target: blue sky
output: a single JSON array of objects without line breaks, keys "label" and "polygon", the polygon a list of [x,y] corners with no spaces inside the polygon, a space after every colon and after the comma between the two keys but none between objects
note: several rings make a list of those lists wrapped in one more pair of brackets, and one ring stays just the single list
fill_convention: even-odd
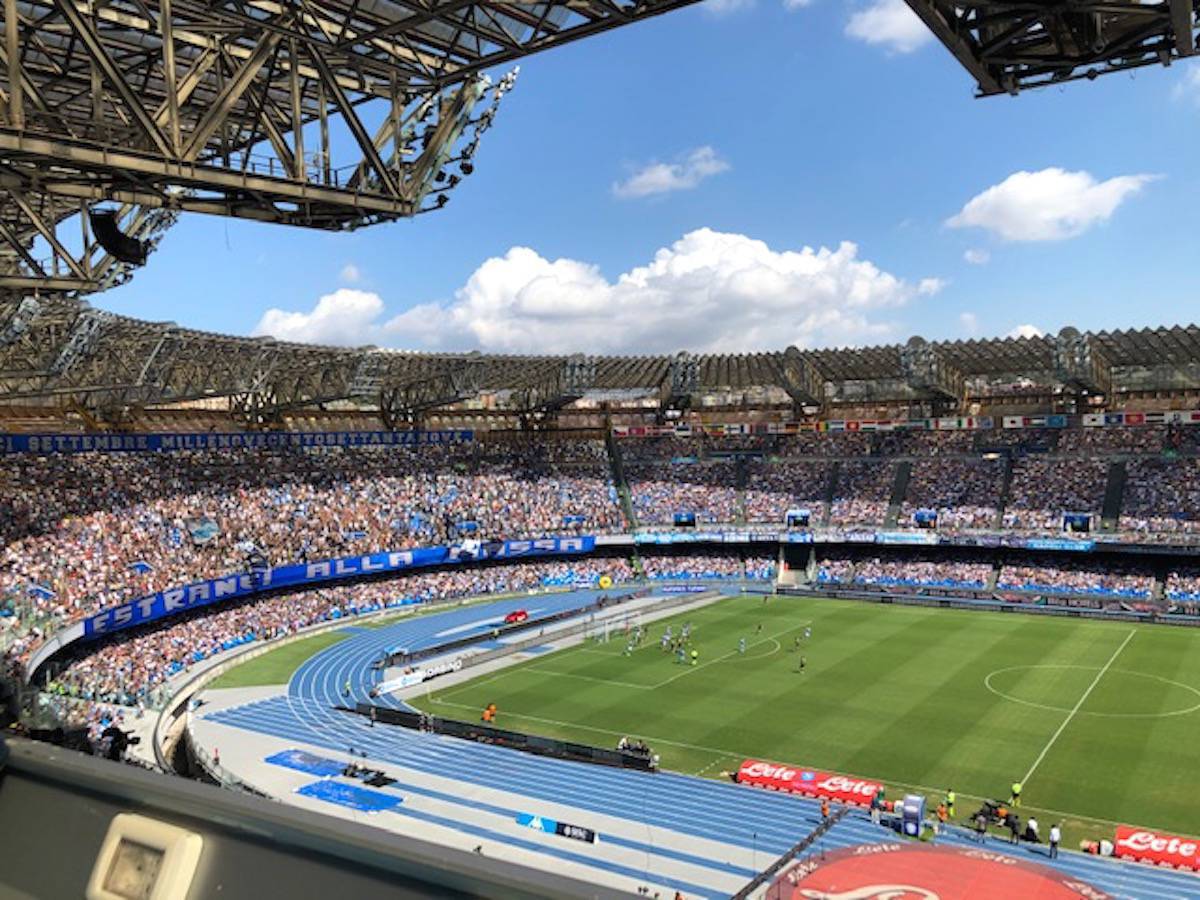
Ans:
[{"label": "blue sky", "polygon": [[[133,281],[92,301],[117,312],[209,330],[326,342],[413,348],[630,352],[819,346],[1002,335],[1024,324],[1053,332],[1066,323],[1094,330],[1189,323],[1197,319],[1193,235],[1200,183],[1193,149],[1200,144],[1200,63],[1184,63],[1009,97],[976,100],[969,75],[892,0],[815,0],[793,9],[780,0],[711,2],[528,59],[476,156],[476,169],[441,212],[348,234],[329,234],[200,216],[184,217]],[[890,38],[872,45],[854,35],[866,32]]]}]

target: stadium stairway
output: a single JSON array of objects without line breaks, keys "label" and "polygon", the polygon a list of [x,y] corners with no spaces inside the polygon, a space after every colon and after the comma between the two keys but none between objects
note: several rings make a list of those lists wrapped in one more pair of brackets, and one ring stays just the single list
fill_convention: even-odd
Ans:
[{"label": "stadium stairway", "polygon": [[619,446],[610,428],[605,435],[605,442],[609,459],[611,473],[616,490],[620,506],[624,515],[627,527],[632,530],[637,527],[630,490],[625,477],[623,461]]},{"label": "stadium stairway", "polygon": [[897,524],[900,510],[907,495],[909,483],[911,479],[913,462],[909,461],[899,461],[896,466],[895,474],[887,511],[885,517],[884,526],[888,528],[895,528]]},{"label": "stadium stairway", "polygon": [[1110,462],[1102,508],[1100,531],[1110,533],[1116,530],[1118,525],[1123,503],[1123,495],[1127,477],[1127,469],[1125,460],[1118,460]]},{"label": "stadium stairway", "polygon": [[[1001,485],[997,505],[997,512],[992,525],[997,529],[1003,528],[1004,516],[1010,497],[1014,471],[1014,460],[1012,455],[1005,455],[1004,460],[1004,466]],[[989,588],[994,587],[995,579],[993,578]]]},{"label": "stadium stairway", "polygon": [[834,460],[829,470],[829,475],[823,493],[823,508],[820,515],[820,526],[829,526],[831,517],[833,504],[841,472],[841,460]]}]

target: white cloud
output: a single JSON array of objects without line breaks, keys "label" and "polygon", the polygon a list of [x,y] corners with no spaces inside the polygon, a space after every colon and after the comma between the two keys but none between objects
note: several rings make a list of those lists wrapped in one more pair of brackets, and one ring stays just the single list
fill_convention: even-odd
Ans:
[{"label": "white cloud", "polygon": [[903,54],[913,52],[932,40],[933,35],[919,18],[903,0],[875,0],[871,4],[852,15],[845,29],[847,36],[872,45],[882,45],[890,52]]},{"label": "white cloud", "polygon": [[783,4],[786,10],[792,11],[811,6],[812,0],[783,0]]},{"label": "white cloud", "polygon": [[754,6],[755,0],[705,0],[702,7],[706,11],[712,15],[717,16],[722,16],[743,10]]},{"label": "white cloud", "polygon": [[702,146],[690,152],[680,162],[670,163],[653,162],[638,170],[623,182],[614,183],[613,191],[619,198],[635,198],[674,191],[694,189],[703,180],[728,170],[730,165],[720,158],[711,146]]},{"label": "white cloud", "polygon": [[1004,336],[1010,338],[1036,338],[1044,336],[1045,332],[1036,326],[1031,324],[1019,324]]},{"label": "white cloud", "polygon": [[799,346],[863,344],[897,339],[900,329],[887,315],[915,298],[932,295],[943,287],[939,278],[908,282],[859,257],[856,245],[845,241],[835,249],[776,250],[747,236],[700,229],[657,251],[652,260],[609,281],[594,265],[570,259],[547,260],[529,248],[516,247],[481,264],[450,302],[420,304],[384,322],[382,301],[377,295],[344,289],[321,298],[310,313],[268,310],[254,332],[288,339],[341,344],[383,344],[415,349],[482,350],[515,353],[668,353],[683,349],[699,351],[741,351]]},{"label": "white cloud", "polygon": [[354,263],[348,263],[340,270],[340,279],[344,282],[350,284],[355,284],[361,280],[361,271]]},{"label": "white cloud", "polygon": [[266,311],[253,331],[253,335],[268,335],[284,341],[352,346],[373,342],[377,329],[374,324],[384,312],[385,308],[382,298],[376,293],[346,288],[342,288],[320,297],[315,307],[309,313],[291,312],[273,308]]},{"label": "white cloud", "polygon": [[1172,89],[1172,96],[1174,100],[1191,102],[1200,107],[1200,67],[1192,65],[1186,69],[1184,74],[1175,84]]},{"label": "white cloud", "polygon": [[963,257],[966,262],[973,265],[986,265],[990,260],[990,252],[985,249],[970,248],[964,252]]},{"label": "white cloud", "polygon": [[1108,220],[1124,201],[1138,192],[1156,176],[1143,174],[1118,176],[1099,183],[1086,171],[1069,172],[1059,168],[1048,168],[1035,172],[1019,171],[971,199],[958,214],[946,221],[950,227],[981,227],[1008,241],[1038,241],[1061,240],[1078,236],[1093,226]]},{"label": "white cloud", "polygon": [[979,322],[976,314],[969,312],[962,312],[959,317],[960,324],[964,332],[969,336],[974,336],[978,334],[979,330]]}]

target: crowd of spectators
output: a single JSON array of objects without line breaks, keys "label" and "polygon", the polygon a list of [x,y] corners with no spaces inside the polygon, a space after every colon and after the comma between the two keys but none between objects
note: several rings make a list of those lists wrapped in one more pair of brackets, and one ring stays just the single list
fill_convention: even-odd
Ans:
[{"label": "crowd of spectators", "polygon": [[625,469],[635,518],[639,524],[672,524],[677,513],[692,513],[698,524],[733,523],[739,518],[736,462],[729,461],[695,462],[660,462],[628,464]]},{"label": "crowd of spectators", "polygon": [[861,556],[831,555],[818,561],[817,578],[820,583],[836,583],[883,587],[893,586],[954,587],[976,589],[986,589],[993,567],[992,562],[982,558],[963,558],[955,559],[917,554],[909,556]]},{"label": "crowd of spectators", "polygon": [[1109,469],[1109,461],[1089,458],[1064,458],[1029,456],[1014,462],[1008,502],[1003,517],[1004,528],[1015,530],[1062,531],[1063,513],[1080,513],[1091,514],[1098,518],[1102,510]]},{"label": "crowd of spectators", "polygon": [[1200,602],[1200,567],[1188,566],[1171,571],[1166,579],[1165,592],[1166,597],[1171,600],[1193,603]]},{"label": "crowd of spectators", "polygon": [[1166,426],[1129,426],[1125,427],[1089,427],[1062,430],[1057,445],[1057,452],[1064,454],[1105,455],[1118,454],[1155,454],[1163,451],[1166,434]]},{"label": "crowd of spectators", "polygon": [[792,509],[809,509],[811,516],[811,524],[816,525],[821,521],[825,504],[824,500],[832,468],[832,463],[817,461],[796,460],[785,463],[748,462],[746,466],[746,485],[744,493],[745,518],[747,522],[782,524],[788,511]]},{"label": "crowd of spectators", "polygon": [[911,456],[918,457],[954,454],[970,454],[975,448],[976,432],[969,430],[943,430],[901,429],[903,430],[876,432],[873,436],[873,449],[876,455],[887,456]]},{"label": "crowd of spectators", "polygon": [[173,585],[245,568],[248,548],[252,548],[273,565],[447,542],[464,537],[512,538],[571,533],[602,533],[624,528],[602,441],[494,446],[470,444],[393,448],[212,451],[51,456],[15,455],[0,459],[0,598],[17,598],[53,628],[93,611]]},{"label": "crowd of spectators", "polygon": [[994,528],[1003,481],[1004,464],[1001,460],[942,458],[914,462],[907,490],[906,500],[900,511],[900,524],[910,525],[917,510],[931,509],[937,513],[937,523],[940,528],[970,528],[983,529]]},{"label": "crowd of spectators", "polygon": [[1064,594],[1092,594],[1143,599],[1150,597],[1153,588],[1154,576],[1150,570],[1138,566],[1113,562],[1089,562],[1082,560],[1069,564],[1057,564],[1042,560],[1029,559],[1004,565],[998,578],[997,587],[1004,589]]},{"label": "crowd of spectators", "polygon": [[888,462],[864,461],[854,460],[841,464],[830,510],[830,521],[835,525],[858,524],[882,525],[887,510],[895,478],[895,464]]},{"label": "crowd of spectators", "polygon": [[1126,465],[1126,479],[1120,523],[1121,530],[1147,535],[1182,533],[1200,533],[1200,459],[1190,458],[1173,459],[1148,458],[1128,461]]},{"label": "crowd of spectators", "polygon": [[764,557],[743,557],[733,554],[697,552],[693,553],[650,554],[642,556],[643,569],[647,578],[654,580],[713,579],[733,578],[768,579],[774,577],[776,566],[774,558]]}]

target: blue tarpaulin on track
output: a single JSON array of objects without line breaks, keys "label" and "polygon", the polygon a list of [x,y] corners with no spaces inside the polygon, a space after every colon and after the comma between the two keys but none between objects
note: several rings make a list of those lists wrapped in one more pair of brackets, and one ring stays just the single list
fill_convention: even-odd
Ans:
[{"label": "blue tarpaulin on track", "polygon": [[300,750],[290,749],[275,754],[266,758],[265,762],[314,775],[325,777],[340,774],[345,766],[335,760],[324,758]]},{"label": "blue tarpaulin on track", "polygon": [[375,813],[392,809],[402,803],[402,798],[396,794],[362,788],[330,780],[322,780],[297,789],[296,793],[344,806],[362,812]]}]

